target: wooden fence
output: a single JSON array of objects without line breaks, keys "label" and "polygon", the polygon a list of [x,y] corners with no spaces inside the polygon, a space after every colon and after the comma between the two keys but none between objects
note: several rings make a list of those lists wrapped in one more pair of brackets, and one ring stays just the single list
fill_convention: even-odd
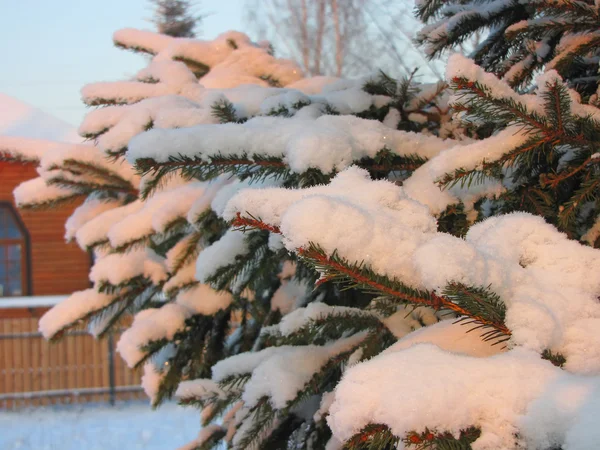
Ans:
[{"label": "wooden fence", "polygon": [[90,336],[82,329],[72,331],[55,343],[48,343],[38,331],[38,319],[48,307],[3,308],[0,300],[0,409],[15,409],[23,407],[81,402],[111,402],[144,397],[140,387],[140,374],[129,369],[115,351],[115,344],[118,339],[118,333],[101,340],[97,340]]}]

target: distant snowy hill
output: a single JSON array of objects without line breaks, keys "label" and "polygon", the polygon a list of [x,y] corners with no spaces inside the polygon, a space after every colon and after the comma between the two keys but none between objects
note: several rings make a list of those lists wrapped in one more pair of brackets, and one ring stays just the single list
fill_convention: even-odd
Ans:
[{"label": "distant snowy hill", "polygon": [[16,136],[56,141],[71,142],[81,142],[82,138],[78,136],[77,132],[75,127],[32,106],[24,102],[2,93],[0,93],[0,135]]}]

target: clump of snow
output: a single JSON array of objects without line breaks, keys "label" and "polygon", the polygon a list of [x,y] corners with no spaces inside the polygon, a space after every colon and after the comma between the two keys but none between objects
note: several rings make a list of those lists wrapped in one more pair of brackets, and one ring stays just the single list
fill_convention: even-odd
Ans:
[{"label": "clump of snow", "polygon": [[196,284],[198,283],[195,277],[195,263],[192,257],[192,261],[182,266],[177,272],[173,274],[173,271],[170,266],[169,256],[168,254],[166,264],[171,275],[170,276],[163,286],[163,292],[169,297],[180,290]]},{"label": "clump of snow", "polygon": [[190,205],[187,214],[187,221],[193,225],[202,214],[211,208],[216,211],[214,204],[216,197],[222,194],[233,181],[231,177],[223,175],[206,183],[205,192]]},{"label": "clump of snow", "polygon": [[272,296],[271,303],[271,309],[280,311],[281,314],[285,315],[294,310],[304,302],[307,295],[310,291],[311,287],[308,283],[294,280],[283,280],[281,285]]},{"label": "clump of snow", "polygon": [[441,190],[436,183],[442,177],[447,173],[451,173],[457,168],[476,169],[483,160],[490,162],[497,159],[509,151],[524,143],[529,137],[514,125],[487,139],[463,145],[450,147],[417,169],[404,183],[404,187],[408,196],[423,204],[428,206],[433,214],[440,214],[448,205],[457,203],[461,200],[471,205],[479,198],[488,195],[499,195],[504,189],[498,181],[491,180],[473,187],[469,189],[461,188],[459,184],[447,190]]},{"label": "clump of snow", "polygon": [[257,352],[249,352],[243,353],[221,360],[212,367],[212,379],[216,382],[220,382],[230,377],[250,373],[264,361],[270,357],[278,353],[282,347],[269,347]]},{"label": "clump of snow", "polygon": [[[104,155],[98,148],[91,145],[83,144],[70,144],[41,141],[29,143],[43,149],[43,155],[40,160],[40,172],[43,176],[48,175],[44,172],[51,172],[54,170],[62,168],[67,161],[75,161],[97,167],[107,172],[115,175],[124,181],[130,182],[132,186],[136,186],[139,182],[139,178],[135,173],[132,167],[126,164],[111,164]],[[84,177],[87,175],[83,172],[80,176]]]},{"label": "clump of snow", "polygon": [[425,307],[415,308],[407,305],[403,307],[399,307],[395,313],[382,319],[382,322],[386,327],[395,337],[399,339],[416,330],[417,330],[423,326],[428,326],[437,323],[440,319],[431,308]]},{"label": "clump of snow", "polygon": [[[101,134],[97,137],[97,145],[103,152],[110,153],[120,152],[127,148],[130,139],[151,127],[167,128],[176,126],[181,127],[195,125],[201,123],[218,123],[216,119],[210,114],[210,109],[203,109],[196,103],[180,95],[173,95],[164,95],[153,98],[144,98],[134,105],[114,106],[94,110],[87,114],[80,128],[80,133],[91,135]],[[133,95],[132,90],[126,89],[127,95]],[[113,91],[116,87],[110,86],[108,90]],[[176,94],[180,91],[175,90],[172,94]]]},{"label": "clump of snow", "polygon": [[[112,246],[116,248],[149,236],[155,233],[163,233],[169,224],[179,218],[186,218],[189,210],[193,203],[205,193],[205,183],[199,182],[192,182],[161,191],[145,202],[140,210],[129,214],[117,223],[113,223],[107,234]],[[172,201],[175,197],[180,199],[176,202]]]},{"label": "clump of snow", "polygon": [[206,282],[208,278],[215,274],[217,270],[234,262],[236,257],[245,255],[249,251],[245,236],[243,232],[234,230],[228,230],[226,234],[217,241],[203,250],[200,254],[196,262],[196,278],[201,282]]},{"label": "clump of snow", "polygon": [[225,398],[225,394],[218,384],[209,379],[196,379],[192,380],[187,380],[180,383],[176,391],[175,396],[183,400],[193,398],[202,398],[216,396],[221,398]]},{"label": "clump of snow", "polygon": [[206,285],[202,284],[198,284],[177,294],[176,303],[186,308],[195,314],[211,315],[222,309],[226,309],[233,301],[233,297],[230,293],[223,291],[217,291]]},{"label": "clump of snow", "polygon": [[349,350],[360,343],[366,335],[360,333],[353,336],[322,347],[313,345],[305,346],[289,346],[271,347],[256,353],[250,353],[233,356],[218,363],[213,368],[213,380],[217,381],[236,374],[253,373],[244,387],[242,399],[247,407],[253,407],[264,395],[269,397],[273,407],[280,409],[285,407],[287,402],[295,398],[297,394],[312,377],[331,357]]},{"label": "clump of snow", "polygon": [[168,59],[184,58],[204,63],[209,66],[213,66],[226,59],[235,49],[228,41],[234,41],[237,47],[244,48],[252,45],[251,41],[244,33],[229,31],[221,34],[212,41],[206,41],[195,39],[177,38],[149,31],[127,28],[116,31],[113,35],[113,41],[118,45],[134,49],[140,49],[155,55],[161,53]]},{"label": "clump of snow", "polygon": [[109,254],[98,259],[93,266],[90,272],[90,280],[96,283],[107,282],[115,286],[132,279],[138,276],[142,276],[150,280],[155,284],[161,283],[167,277],[164,259],[148,248],[135,249],[123,254],[115,253]]},{"label": "clump of snow", "polygon": [[146,362],[143,367],[143,374],[141,380],[141,385],[145,393],[150,399],[153,404],[158,393],[160,384],[164,378],[165,374],[157,369],[153,362]]},{"label": "clump of snow", "polygon": [[72,198],[74,193],[69,189],[53,185],[48,186],[43,178],[38,177],[31,180],[28,180],[18,185],[13,192],[15,202],[18,207],[26,207],[30,205],[42,204],[48,202]]},{"label": "clump of snow", "polygon": [[232,219],[238,212],[244,214],[249,213],[272,225],[281,226],[285,246],[291,251],[306,246],[311,242],[319,243],[329,254],[335,250],[350,260],[369,262],[376,271],[402,277],[408,284],[417,280],[409,257],[418,246],[435,233],[436,223],[427,208],[407,198],[401,187],[387,181],[371,181],[366,171],[353,167],[337,175],[329,185],[297,190],[279,188],[242,191],[229,202],[224,214],[225,219]]},{"label": "clump of snow", "polygon": [[119,206],[119,203],[91,197],[88,197],[84,203],[75,209],[72,215],[67,220],[65,224],[65,238],[67,242],[73,239],[80,228],[88,222],[104,212],[111,210]]},{"label": "clump of snow", "polygon": [[486,331],[470,331],[475,325],[456,323],[451,319],[447,319],[435,324],[420,328],[406,335],[395,344],[385,350],[383,353],[389,353],[398,352],[420,343],[428,343],[433,344],[444,350],[454,353],[467,355],[477,357],[488,357],[504,351],[504,346],[496,345],[494,341],[486,341],[482,339],[481,334]]},{"label": "clump of snow", "polygon": [[117,350],[126,362],[129,367],[134,367],[144,358],[146,354],[142,349],[143,346],[148,344],[153,341],[159,341],[163,339],[171,340],[176,332],[183,328],[185,320],[193,314],[188,308],[178,304],[170,303],[158,308],[146,309],[137,313],[131,326],[121,336],[117,344]]},{"label": "clump of snow", "polygon": [[22,160],[34,162],[39,161],[48,149],[53,147],[58,144],[50,141],[45,141],[5,135],[0,135],[0,154],[5,154],[13,158],[18,158]]},{"label": "clump of snow", "polygon": [[82,249],[86,249],[100,242],[109,240],[107,236],[112,226],[117,222],[124,219],[130,215],[134,214],[143,208],[144,204],[138,200],[123,206],[112,209],[101,213],[92,219],[88,221],[76,231],[75,236],[78,244]]},{"label": "clump of snow", "polygon": [[[410,431],[423,432],[427,429],[450,432],[455,435],[473,425],[481,428],[481,437],[472,445],[475,450],[516,449],[525,444],[535,448],[545,438],[551,437],[562,446],[567,436],[573,440],[573,425],[584,419],[582,406],[584,396],[561,396],[567,404],[568,418],[574,418],[565,424],[563,410],[553,415],[548,408],[540,411],[540,404],[546,404],[556,397],[556,383],[576,384],[591,394],[591,385],[564,371],[541,359],[537,353],[522,349],[517,349],[485,359],[451,353],[430,344],[419,344],[397,352],[389,351],[368,361],[348,369],[335,391],[335,399],[330,408],[327,421],[338,440],[345,441],[369,423],[387,424],[396,436],[404,436]],[[585,445],[577,448],[593,448],[597,433],[592,428],[575,438]],[[411,414],[399,414],[399,411],[411,411]]]},{"label": "clump of snow", "polygon": [[77,321],[91,313],[109,305],[116,300],[116,296],[97,292],[94,288],[81,291],[77,291],[45,313],[39,321],[39,329],[43,336],[48,339],[53,337],[57,332],[61,331],[64,327]]},{"label": "clump of snow", "polygon": [[[518,95],[506,82],[499,79],[491,73],[485,72],[482,68],[478,66],[470,59],[457,53],[449,58],[446,70],[446,77],[449,81],[456,77],[462,77],[474,81],[480,82],[489,88],[490,94],[497,98],[506,98],[514,100],[519,103],[524,103],[529,110],[544,114],[543,104],[538,96],[532,94]],[[469,93],[466,98],[460,101],[467,101]]]},{"label": "clump of snow", "polygon": [[282,319],[280,323],[275,326],[282,335],[287,336],[291,335],[312,321],[338,315],[341,315],[349,313],[358,315],[373,316],[375,313],[350,307],[332,306],[317,302],[313,302],[303,308],[299,308],[285,315]]},{"label": "clump of snow", "polygon": [[322,395],[320,406],[316,413],[314,414],[313,418],[315,422],[319,422],[320,420],[324,419],[329,412],[330,407],[333,402],[335,398],[334,392],[327,392]]},{"label": "clump of snow", "polygon": [[296,63],[289,60],[277,59],[261,48],[247,47],[238,49],[217,65],[213,66],[210,71],[198,81],[207,88],[228,88],[246,84],[258,84],[269,87],[268,81],[260,79],[266,75],[278,85],[284,86],[300,79],[302,75],[301,70]]}]

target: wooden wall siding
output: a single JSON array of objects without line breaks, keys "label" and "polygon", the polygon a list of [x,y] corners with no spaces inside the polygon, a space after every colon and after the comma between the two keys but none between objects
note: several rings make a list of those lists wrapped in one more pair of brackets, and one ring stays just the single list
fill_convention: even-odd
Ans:
[{"label": "wooden wall siding", "polygon": [[[40,211],[27,211],[17,210],[30,235],[30,249],[31,259],[30,274],[32,283],[32,291],[26,295],[44,295],[67,294],[89,287],[90,283],[88,277],[90,262],[90,256],[81,250],[75,243],[66,244],[64,240],[64,225],[67,219],[77,205],[73,204],[56,209]],[[0,201],[10,202],[14,205],[12,190],[22,182],[37,177],[34,164],[12,164],[0,162]]]},{"label": "wooden wall siding", "polygon": [[[38,318],[24,314],[19,318],[7,318],[0,309],[0,409],[13,409],[41,405],[90,402],[106,402],[110,401],[109,351],[110,341],[106,339],[97,340],[81,332],[63,337],[59,342],[48,343],[37,331]],[[112,344],[113,352],[115,400],[126,400],[146,397],[139,388],[141,380],[139,371],[133,371],[128,368],[114,349],[119,335],[115,335]],[[97,389],[104,392],[73,395],[73,390]]]}]

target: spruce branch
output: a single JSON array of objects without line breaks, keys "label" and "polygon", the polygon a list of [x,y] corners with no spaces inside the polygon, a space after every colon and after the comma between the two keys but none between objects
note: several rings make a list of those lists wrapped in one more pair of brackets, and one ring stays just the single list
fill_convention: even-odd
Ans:
[{"label": "spruce branch", "polygon": [[213,104],[211,107],[211,112],[214,117],[218,118],[221,124],[230,123],[243,123],[244,121],[238,118],[234,105],[229,100],[225,99],[221,99]]},{"label": "spruce branch", "polygon": [[540,174],[540,184],[543,188],[545,187],[549,187],[553,189],[557,189],[562,182],[577,175],[584,170],[589,168],[593,165],[600,164],[600,158],[595,158],[589,157],[579,165],[573,168],[569,167],[569,170],[565,170],[559,173]]},{"label": "spruce branch", "polygon": [[562,354],[557,352],[555,353],[548,349],[547,349],[543,351],[542,355],[542,359],[544,359],[548,360],[554,365],[558,367],[562,368],[566,362],[566,358]]},{"label": "spruce branch", "polygon": [[59,197],[53,197],[48,199],[44,199],[33,202],[23,203],[19,203],[18,207],[23,210],[32,210],[40,211],[49,210],[61,207],[65,205],[70,205],[82,199],[86,194],[79,192],[71,192],[71,193],[63,195]]},{"label": "spruce branch", "polygon": [[242,216],[240,212],[236,213],[236,218],[232,222],[234,229],[239,231],[246,232],[253,229],[257,229],[261,230],[268,231],[275,234],[281,234],[279,227],[267,224],[261,220],[256,218],[250,214],[246,212],[247,216]]},{"label": "spruce branch", "polygon": [[200,248],[199,244],[203,236],[202,232],[196,231],[190,233],[182,239],[183,247],[177,255],[171,267],[171,273],[174,275],[178,273],[185,265],[194,261],[200,252]]},{"label": "spruce branch", "polygon": [[[308,249],[297,249],[299,255],[308,260],[317,267],[320,272],[324,274],[323,280],[330,280],[346,284],[350,287],[356,287],[394,297],[406,303],[431,307],[435,310],[449,310],[469,319],[485,328],[491,328],[499,334],[493,334],[494,338],[501,336],[510,337],[511,332],[502,321],[498,321],[498,317],[503,316],[499,311],[491,315],[479,307],[474,312],[467,308],[474,306],[468,302],[456,303],[449,297],[422,290],[413,289],[396,280],[374,273],[370,268],[360,264],[353,264],[342,258],[335,251],[330,257],[318,246],[311,244]],[[488,305],[492,311],[495,305]],[[464,288],[469,290],[478,288]]]},{"label": "spruce branch", "polygon": [[222,237],[228,229],[228,224],[211,209],[209,208],[194,218],[192,218],[193,221],[192,226],[198,231],[202,233],[202,241],[203,245],[208,245],[213,243]]},{"label": "spruce branch", "polygon": [[160,291],[160,286],[154,286],[151,281],[142,276],[137,276],[116,286],[106,282],[99,282],[97,288],[99,292],[115,295],[118,299],[110,304],[95,312],[91,319],[95,322],[103,324],[95,333],[97,337],[104,337],[113,327],[117,323],[127,314],[134,314],[145,307]]},{"label": "spruce branch", "polygon": [[[152,181],[147,183],[141,193],[142,198],[147,198],[160,184],[166,177],[176,172],[186,179],[211,180],[222,174],[234,175],[243,180],[258,181],[266,179],[283,179],[285,187],[304,187],[328,183],[336,173],[336,169],[331,173],[326,174],[315,168],[310,168],[302,173],[294,173],[285,161],[285,156],[266,156],[258,154],[249,155],[245,153],[226,156],[221,154],[206,156],[169,156],[168,160],[159,162],[152,158],[140,158],[136,160],[135,166],[140,175],[149,175],[153,177]],[[378,152],[374,158],[364,158],[354,163],[358,166],[370,171],[377,177],[395,171],[413,171],[425,162],[426,158],[413,154],[403,156],[394,154],[386,147]]]},{"label": "spruce branch", "polygon": [[[509,18],[521,15],[524,8],[519,2],[505,2],[498,7],[490,10],[486,8],[486,4],[471,9],[468,14],[453,17],[455,23],[442,32],[428,34],[420,33],[417,36],[417,42],[421,44],[427,44],[427,57],[430,59],[441,55],[444,51],[453,47],[459,46],[468,40],[471,36],[482,28],[496,29],[506,23]],[[417,13],[423,17],[431,18],[439,10],[437,1],[432,3],[433,8],[421,5],[417,6]],[[446,2],[439,2],[443,5]]]},{"label": "spruce branch", "polygon": [[475,427],[471,427],[461,431],[458,439],[448,432],[443,433],[427,430],[420,433],[412,432],[407,434],[403,441],[408,448],[413,448],[416,450],[436,449],[434,450],[471,450],[471,444],[475,442],[481,435],[481,430]]},{"label": "spruce branch", "polygon": [[181,330],[177,331],[171,341],[175,346],[174,355],[167,360],[161,369],[163,373],[157,394],[153,403],[153,408],[159,405],[164,401],[172,397],[182,379],[209,378],[211,368],[222,355],[222,346],[216,346],[209,344],[214,334],[221,335],[229,322],[230,316],[230,309],[218,311],[214,316],[198,314],[192,316],[185,320],[185,327]]},{"label": "spruce branch", "polygon": [[[464,237],[468,231],[471,222],[468,218],[464,205],[461,201],[460,203],[448,205],[446,209],[440,213],[437,219],[438,231],[451,234],[458,237]],[[480,207],[481,200],[474,205],[476,211]]]},{"label": "spruce branch", "polygon": [[123,41],[119,40],[115,38],[112,43],[118,48],[131,51],[135,53],[143,53],[154,56],[155,52],[149,46],[137,45],[130,45]]},{"label": "spruce branch", "polygon": [[226,393],[231,403],[240,399],[245,385],[250,379],[252,374],[250,373],[243,373],[241,374],[233,375],[229,376],[222,380],[218,383],[220,388]]},{"label": "spruce branch", "polygon": [[204,76],[210,71],[210,67],[206,64],[200,61],[194,60],[181,56],[176,56],[172,59],[176,61],[183,62],[187,66],[198,79]]},{"label": "spruce branch", "polygon": [[355,311],[348,311],[341,313],[337,313],[309,320],[308,323],[303,326],[289,335],[272,334],[266,333],[261,336],[261,343],[266,347],[288,345],[323,345],[327,343],[361,331],[372,331],[380,336],[385,332],[385,327],[381,320],[374,314],[365,313],[363,310],[358,309]]},{"label": "spruce branch", "polygon": [[415,14],[422,22],[426,23],[432,18],[436,17],[439,13],[440,9],[447,3],[443,0],[429,0],[427,1],[417,2],[415,8]]},{"label": "spruce branch", "polygon": [[[390,97],[396,96],[399,90],[398,87],[398,82],[389,76],[384,72],[380,70],[377,77],[369,79],[363,84],[362,89],[370,95],[380,95]],[[408,93],[411,83],[405,81],[409,78],[405,78],[400,81],[404,82],[402,91],[403,91],[406,98]]]},{"label": "spruce branch", "polygon": [[385,176],[393,172],[401,171],[411,173],[429,160],[425,157],[415,154],[409,154],[401,156],[393,153],[390,149],[384,148],[377,153],[374,158],[364,158],[356,162],[356,165],[369,171],[374,178],[378,178],[382,175]]},{"label": "spruce branch", "polygon": [[109,131],[112,127],[106,127],[99,130],[100,131],[90,132],[80,132],[81,137],[82,137],[87,140],[92,141],[96,140],[97,139],[102,135]]},{"label": "spruce branch", "polygon": [[267,83],[270,87],[274,87],[279,88],[283,87],[279,79],[271,75],[261,75],[259,78]]},{"label": "spruce branch", "polygon": [[38,163],[40,159],[36,156],[32,155],[26,155],[18,152],[12,151],[9,149],[4,149],[0,148],[0,162],[6,162],[14,164],[21,164]]},{"label": "spruce branch", "polygon": [[223,267],[218,268],[211,276],[206,279],[206,283],[211,285],[215,290],[226,290],[238,294],[248,287],[254,291],[265,285],[271,285],[274,281],[279,261],[275,258],[272,249],[271,251],[268,244],[269,238],[269,233],[255,230],[246,234],[245,239],[248,250],[246,253],[236,256],[235,261]]},{"label": "spruce branch", "polygon": [[569,200],[559,207],[558,222],[562,229],[569,229],[574,222],[580,209],[589,201],[596,200],[600,197],[600,177],[597,173],[595,177],[588,173],[580,186],[573,194]]},{"label": "spruce branch", "polygon": [[165,162],[158,162],[151,158],[141,158],[136,160],[135,166],[141,175],[151,174],[154,178],[153,184],[144,189],[142,193],[143,198],[149,196],[163,178],[174,172],[178,172],[186,179],[210,180],[222,174],[230,174],[235,175],[242,179],[249,179],[254,181],[271,177],[279,178],[289,176],[289,169],[283,161],[283,157],[267,157],[260,155],[254,155],[250,158],[246,153],[226,156],[221,155],[202,157],[197,156],[191,157],[182,155],[172,156]]},{"label": "spruce branch", "polygon": [[133,194],[137,192],[136,190],[130,182],[111,170],[92,163],[85,162],[70,158],[64,160],[61,166],[52,166],[47,170],[62,169],[78,174],[89,174],[97,177],[101,179],[102,183],[115,186],[119,186],[128,192]]},{"label": "spruce branch", "polygon": [[466,111],[479,118],[492,122],[499,122],[503,124],[520,124],[526,132],[540,132],[546,135],[555,135],[555,130],[545,117],[534,111],[530,111],[525,104],[510,97],[496,97],[490,87],[478,81],[472,81],[465,77],[452,77],[451,88],[456,92],[458,109]]},{"label": "spruce branch", "polygon": [[[377,295],[384,295],[396,298],[401,301],[409,304],[432,307],[435,311],[448,310],[470,319],[475,323],[494,330],[499,334],[493,334],[495,339],[501,336],[510,337],[511,332],[499,318],[504,316],[504,312],[496,308],[504,305],[500,302],[491,302],[486,310],[479,305],[465,301],[463,296],[455,292],[455,300],[464,300],[459,305],[450,298],[444,295],[438,295],[432,292],[412,288],[395,279],[391,279],[384,275],[378,274],[362,263],[351,263],[334,251],[330,256],[316,244],[311,243],[305,248],[296,249],[296,253],[303,259],[315,267],[322,275],[317,285],[330,281],[340,283],[350,288],[358,288]],[[281,234],[280,229],[253,217],[243,217],[238,213],[237,217],[233,220],[232,225],[241,229],[255,228]],[[495,300],[491,293],[486,294],[479,288],[463,286],[462,289],[477,297],[479,301]],[[475,311],[469,311],[469,307],[474,307]]]},{"label": "spruce branch", "polygon": [[397,447],[401,440],[405,447],[417,450],[471,450],[471,445],[481,434],[480,430],[474,427],[469,428],[460,432],[460,436],[456,439],[450,432],[441,433],[426,429],[425,431],[418,433],[414,431],[408,433],[405,437],[401,438],[394,436],[389,427],[384,424],[369,424],[363,428],[360,432],[351,437],[344,445],[344,449],[349,450],[386,450]]},{"label": "spruce branch", "polygon": [[220,448],[222,439],[227,435],[226,430],[220,427],[215,427],[210,429],[210,435],[205,437],[205,438],[201,444],[190,450],[211,450],[216,448]]},{"label": "spruce branch", "polygon": [[573,45],[558,53],[551,62],[552,66],[565,78],[570,78],[567,83],[575,87],[584,80],[580,77],[576,78],[569,75],[575,69],[584,69],[581,71],[591,77],[590,81],[593,85],[597,85],[598,81],[596,66],[593,62],[594,58],[584,59],[582,55],[594,54],[600,46],[600,35],[597,31],[597,25],[593,25],[595,33],[588,32],[577,45]]},{"label": "spruce branch", "polygon": [[450,189],[457,185],[458,185],[462,188],[466,187],[469,188],[474,185],[482,184],[490,179],[501,178],[500,164],[496,162],[490,163],[484,160],[477,169],[466,169],[462,167],[455,169],[453,173],[447,173],[436,181],[436,184],[442,189]]},{"label": "spruce branch", "polygon": [[344,450],[385,450],[394,448],[400,443],[401,439],[393,435],[393,434],[387,425],[379,424],[369,424],[363,428],[360,432],[351,437],[344,445]]},{"label": "spruce branch", "polygon": [[269,398],[265,396],[259,400],[257,404],[251,408],[249,413],[245,420],[252,420],[252,424],[245,432],[243,436],[238,442],[237,447],[241,449],[257,450],[260,449],[259,445],[269,436],[276,421],[278,415],[276,410],[270,405]]},{"label": "spruce branch", "polygon": [[89,180],[80,180],[68,178],[61,174],[57,174],[47,180],[47,184],[62,187],[60,188],[70,189],[81,195],[87,195],[100,192],[110,195],[123,194],[130,196],[137,196],[137,190],[119,185],[104,183],[100,183]]},{"label": "spruce branch", "polygon": [[542,189],[536,185],[525,185],[517,187],[514,191],[508,191],[499,196],[499,206],[498,213],[504,214],[516,211],[526,211],[544,217],[553,222],[557,214],[556,197],[551,191]]}]

